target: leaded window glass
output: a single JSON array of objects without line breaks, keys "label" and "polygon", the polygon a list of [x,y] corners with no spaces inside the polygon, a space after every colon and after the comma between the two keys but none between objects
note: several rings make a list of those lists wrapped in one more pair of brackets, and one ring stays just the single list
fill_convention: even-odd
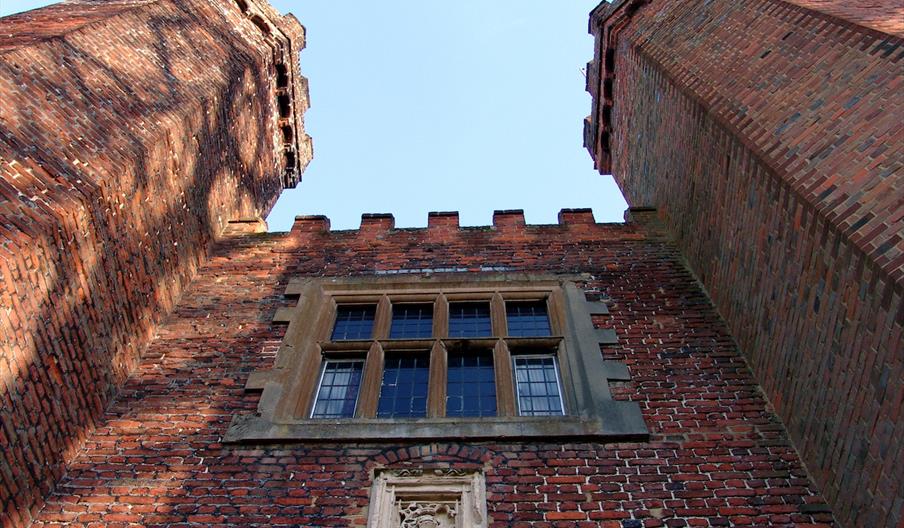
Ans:
[{"label": "leaded window glass", "polygon": [[320,382],[311,418],[346,418],[354,416],[363,369],[364,360],[326,360],[322,369]]},{"label": "leaded window glass", "polygon": [[493,353],[489,350],[474,352],[452,353],[448,354],[448,374],[446,412],[446,416],[496,416],[496,392]]},{"label": "leaded window glass", "polygon": [[492,330],[489,303],[467,302],[464,303],[450,303],[449,310],[449,336],[452,338],[485,337],[491,336]]},{"label": "leaded window glass", "polygon": [[426,354],[398,354],[387,356],[385,360],[380,395],[378,403],[377,416],[381,418],[414,417],[426,417],[429,370],[429,360]]},{"label": "leaded window glass", "polygon": [[350,340],[369,339],[372,337],[375,312],[375,306],[371,305],[354,305],[344,306],[340,305],[337,309],[336,319],[331,339],[334,340]]},{"label": "leaded window glass", "polygon": [[515,368],[516,388],[519,415],[524,416],[541,416],[564,415],[557,365],[554,355],[526,355],[524,356],[515,356],[513,360]]},{"label": "leaded window glass", "polygon": [[400,304],[393,306],[392,314],[392,323],[390,333],[390,338],[395,339],[408,339],[429,338],[432,336],[433,324],[433,304]]},{"label": "leaded window glass", "polygon": [[551,335],[549,319],[547,311],[546,301],[533,301],[529,302],[506,302],[506,312],[508,331],[508,335],[512,337],[542,337]]}]

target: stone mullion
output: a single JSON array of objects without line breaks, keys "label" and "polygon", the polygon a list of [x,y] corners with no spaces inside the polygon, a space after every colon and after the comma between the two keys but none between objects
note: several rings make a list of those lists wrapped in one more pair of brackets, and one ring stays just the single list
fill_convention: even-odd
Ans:
[{"label": "stone mullion", "polygon": [[430,354],[430,365],[428,391],[427,414],[430,418],[444,417],[446,412],[447,379],[448,365],[447,352],[442,340],[436,340]]},{"label": "stone mullion", "polygon": [[384,352],[382,347],[379,342],[374,341],[368,351],[359,395],[356,413],[356,417],[361,418],[375,418],[376,414],[381,385],[384,361]]},{"label": "stone mullion", "polygon": [[497,406],[497,415],[503,417],[516,416],[515,393],[511,355],[507,345],[504,339],[498,339],[493,351]]},{"label": "stone mullion", "polygon": [[505,303],[501,294],[496,292],[491,299],[490,303],[490,307],[492,331],[492,335],[498,337],[507,337],[507,327]]},{"label": "stone mullion", "polygon": [[389,297],[386,295],[381,296],[376,308],[374,323],[373,334],[373,339],[385,339],[389,337],[392,320],[392,306]]},{"label": "stone mullion", "polygon": [[437,296],[434,304],[433,337],[438,338],[443,338],[448,336],[448,330],[449,308],[448,301],[444,293]]}]

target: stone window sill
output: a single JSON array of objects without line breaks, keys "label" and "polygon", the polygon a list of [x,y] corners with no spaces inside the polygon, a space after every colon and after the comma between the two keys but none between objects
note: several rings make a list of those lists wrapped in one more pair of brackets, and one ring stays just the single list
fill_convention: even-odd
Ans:
[{"label": "stone window sill", "polygon": [[282,441],[288,439],[311,441],[344,440],[355,441],[377,441],[398,438],[425,440],[430,439],[476,439],[582,437],[593,437],[611,440],[641,440],[647,437],[648,431],[633,402],[609,401],[595,417],[556,416],[526,417],[388,419],[350,419],[334,420],[316,419],[285,421],[276,424],[257,416],[235,416],[224,441],[228,442],[251,441]]}]

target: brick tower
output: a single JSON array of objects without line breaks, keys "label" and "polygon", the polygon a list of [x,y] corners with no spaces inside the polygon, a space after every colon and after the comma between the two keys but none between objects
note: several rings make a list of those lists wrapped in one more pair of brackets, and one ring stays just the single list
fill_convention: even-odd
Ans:
[{"label": "brick tower", "polygon": [[139,353],[205,260],[210,246],[232,222],[259,223],[284,187],[294,186],[312,154],[301,116],[307,106],[307,83],[297,70],[297,56],[304,43],[304,29],[292,16],[281,16],[265,3],[256,1],[158,0],[74,1],[0,19],[0,284],[0,372],[2,400],[0,515],[5,526],[27,523],[79,449],[119,387],[138,363]]},{"label": "brick tower", "polygon": [[900,526],[904,468],[904,444],[900,440],[902,423],[904,292],[904,82],[902,71],[904,20],[900,2],[778,0],[687,2],[628,0],[601,5],[591,14],[590,31],[596,36],[596,55],[589,66],[588,89],[593,97],[593,112],[585,124],[585,142],[600,172],[613,174],[633,206],[654,208],[730,328],[770,402],[781,417],[810,472],[833,507],[838,520],[849,526]]}]

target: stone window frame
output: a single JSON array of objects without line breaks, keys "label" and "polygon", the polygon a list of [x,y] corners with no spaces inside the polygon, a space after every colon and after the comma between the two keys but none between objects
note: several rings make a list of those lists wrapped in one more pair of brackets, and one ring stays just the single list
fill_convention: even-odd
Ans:
[{"label": "stone window frame", "polygon": [[[385,357],[390,354],[416,354],[429,358],[429,391],[426,412],[428,418],[446,418],[448,367],[448,353],[457,351],[480,350],[492,353],[496,375],[497,416],[511,417],[518,416],[516,403],[513,358],[519,350],[529,349],[538,354],[554,356],[560,364],[565,354],[559,305],[560,301],[557,290],[543,285],[526,286],[494,283],[492,289],[449,283],[425,290],[396,286],[363,291],[327,288],[328,304],[322,316],[328,324],[314,330],[314,337],[320,348],[321,362],[314,361],[310,366],[310,372],[321,371],[324,359],[352,358],[365,360],[364,374],[358,393],[358,403],[354,419],[376,419],[381,392]],[[549,336],[511,338],[507,336],[506,302],[547,301],[547,313],[553,330]],[[390,337],[394,307],[407,304],[433,304],[432,337],[397,339]],[[450,309],[453,304],[472,304],[488,305],[491,330],[489,335],[472,337],[450,337]],[[338,311],[345,306],[375,306],[375,313],[371,337],[358,339],[331,339]],[[309,379],[300,384],[298,405],[294,411],[295,417],[310,416],[316,401],[317,387],[308,386]],[[569,375],[566,371],[558,380],[560,392]]]},{"label": "stone window frame", "polygon": [[[262,392],[256,414],[235,416],[225,436],[225,442],[297,441],[384,441],[389,438],[424,439],[468,439],[594,437],[621,440],[647,438],[648,434],[638,403],[612,400],[607,381],[629,381],[628,369],[623,363],[603,360],[599,345],[618,343],[613,329],[595,329],[590,316],[609,313],[605,303],[588,301],[575,282],[587,280],[587,276],[468,272],[443,274],[407,274],[330,278],[294,278],[287,287],[286,296],[298,298],[296,306],[278,309],[273,323],[289,324],[273,368],[251,373],[245,390]],[[446,377],[445,362],[447,348],[456,346],[485,347],[494,351],[497,393],[497,417],[444,417]],[[430,353],[430,398],[427,418],[374,418],[380,389],[384,351],[419,350]],[[517,416],[511,351],[538,347],[556,351],[565,416]],[[356,417],[339,419],[309,418],[316,393],[321,362],[326,357],[366,357]],[[448,315],[444,311],[449,301],[490,301],[494,334],[492,338],[452,339],[442,337]],[[554,336],[542,338],[505,338],[505,300],[537,300],[548,299],[548,313]],[[392,302],[419,302],[434,301],[434,335],[429,339],[406,340],[388,339]],[[372,340],[329,341],[338,304],[373,303],[378,305]]]}]

